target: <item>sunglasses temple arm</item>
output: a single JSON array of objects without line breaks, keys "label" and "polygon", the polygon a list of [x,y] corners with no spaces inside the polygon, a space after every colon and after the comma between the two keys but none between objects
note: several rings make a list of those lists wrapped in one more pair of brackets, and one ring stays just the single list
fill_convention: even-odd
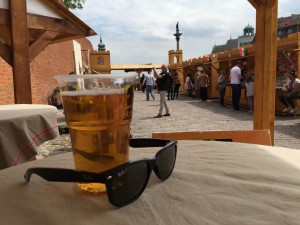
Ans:
[{"label": "sunglasses temple arm", "polygon": [[129,142],[130,147],[136,148],[151,147],[162,147],[166,145],[172,141],[168,140],[160,139],[144,138],[131,138]]},{"label": "sunglasses temple arm", "polygon": [[93,173],[81,171],[71,170],[73,169],[52,168],[46,168],[37,167],[33,168],[29,168],[26,172],[24,176],[25,180],[29,183],[31,175],[34,174],[38,175],[44,179],[48,181],[57,182],[76,182],[89,183],[94,182],[101,183],[105,183],[105,176],[102,174]]}]

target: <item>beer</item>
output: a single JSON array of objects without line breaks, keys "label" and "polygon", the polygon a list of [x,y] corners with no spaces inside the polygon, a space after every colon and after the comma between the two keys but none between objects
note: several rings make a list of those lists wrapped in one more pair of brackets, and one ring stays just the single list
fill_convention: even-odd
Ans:
[{"label": "beer", "polygon": [[[128,161],[128,156],[130,132],[130,124],[132,116],[133,96],[133,85],[128,83],[125,89],[110,89],[101,88],[101,90],[86,90],[71,92],[62,92],[64,110],[66,121],[70,129],[70,134],[73,151],[74,162],[76,170],[88,171],[98,173],[110,169]],[[100,184],[78,184],[81,190],[96,194],[105,191],[104,185]]]}]

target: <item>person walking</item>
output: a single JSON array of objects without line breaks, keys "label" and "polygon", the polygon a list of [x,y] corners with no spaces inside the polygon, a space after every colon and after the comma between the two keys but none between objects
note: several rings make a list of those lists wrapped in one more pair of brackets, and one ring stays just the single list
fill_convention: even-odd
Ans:
[{"label": "person walking", "polygon": [[[163,64],[161,68],[161,72],[159,75],[156,71],[154,67],[153,69],[155,78],[157,78],[158,92],[159,90],[160,100],[160,106],[158,115],[153,118],[160,118],[163,116],[170,116],[170,114],[168,104],[165,98],[167,87],[167,81],[171,76],[169,72],[168,73],[168,68],[166,64]],[[162,116],[163,109],[165,106],[166,113],[163,115]]]},{"label": "person walking", "polygon": [[174,88],[173,99],[176,99],[174,98],[178,99],[179,89],[181,85],[180,82],[177,71],[175,69],[174,72],[173,78],[174,84]]},{"label": "person walking", "polygon": [[241,88],[241,82],[242,76],[240,66],[241,68],[241,61],[237,61],[235,66],[231,69],[230,74],[230,80],[232,91],[232,104],[235,111],[239,111],[240,110],[240,106]]},{"label": "person walking", "polygon": [[140,83],[142,92],[144,93],[146,87],[147,86],[142,84],[144,84],[145,74],[142,74],[141,78],[140,79]]},{"label": "person walking", "polygon": [[225,107],[224,100],[225,95],[226,91],[226,87],[227,83],[225,76],[226,75],[226,71],[224,70],[222,70],[218,79],[217,88],[216,88],[219,93],[219,102],[221,106]]},{"label": "person walking", "polygon": [[208,87],[209,79],[208,75],[204,73],[203,68],[204,67],[199,67],[200,75],[199,74],[198,78],[200,89],[200,97],[201,101],[207,101],[208,97]]},{"label": "person walking", "polygon": [[168,100],[174,100],[173,96],[174,88],[174,84],[173,75],[172,77],[171,73],[167,80],[167,96]]},{"label": "person walking", "polygon": [[151,73],[151,70],[148,70],[148,74],[145,77],[143,81],[143,86],[146,85],[146,100],[149,101],[150,94],[152,97],[154,101],[155,99],[155,97],[153,91],[154,77]]}]

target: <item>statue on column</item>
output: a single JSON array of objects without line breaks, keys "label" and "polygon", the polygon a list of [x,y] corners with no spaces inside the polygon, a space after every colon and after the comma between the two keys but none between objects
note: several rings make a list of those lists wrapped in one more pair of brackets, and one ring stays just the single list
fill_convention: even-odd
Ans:
[{"label": "statue on column", "polygon": [[179,22],[177,22],[176,27],[176,32],[177,33],[173,34],[176,38],[177,44],[177,50],[179,50],[179,43],[180,37],[182,34],[183,33],[179,33]]}]

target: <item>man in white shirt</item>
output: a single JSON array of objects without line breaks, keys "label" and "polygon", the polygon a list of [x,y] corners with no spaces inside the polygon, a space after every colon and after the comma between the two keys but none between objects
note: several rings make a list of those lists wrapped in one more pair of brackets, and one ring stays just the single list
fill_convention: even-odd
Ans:
[{"label": "man in white shirt", "polygon": [[151,73],[151,70],[148,70],[148,74],[145,77],[143,81],[143,85],[146,84],[146,100],[149,101],[149,94],[151,94],[151,95],[154,101],[155,99],[153,91],[154,77]]},{"label": "man in white shirt", "polygon": [[241,62],[239,61],[237,61],[235,66],[231,69],[230,74],[230,79],[232,91],[232,103],[234,110],[238,111],[239,109],[240,111],[240,104],[239,106],[240,101],[241,91],[241,80],[242,76],[241,69]]}]

